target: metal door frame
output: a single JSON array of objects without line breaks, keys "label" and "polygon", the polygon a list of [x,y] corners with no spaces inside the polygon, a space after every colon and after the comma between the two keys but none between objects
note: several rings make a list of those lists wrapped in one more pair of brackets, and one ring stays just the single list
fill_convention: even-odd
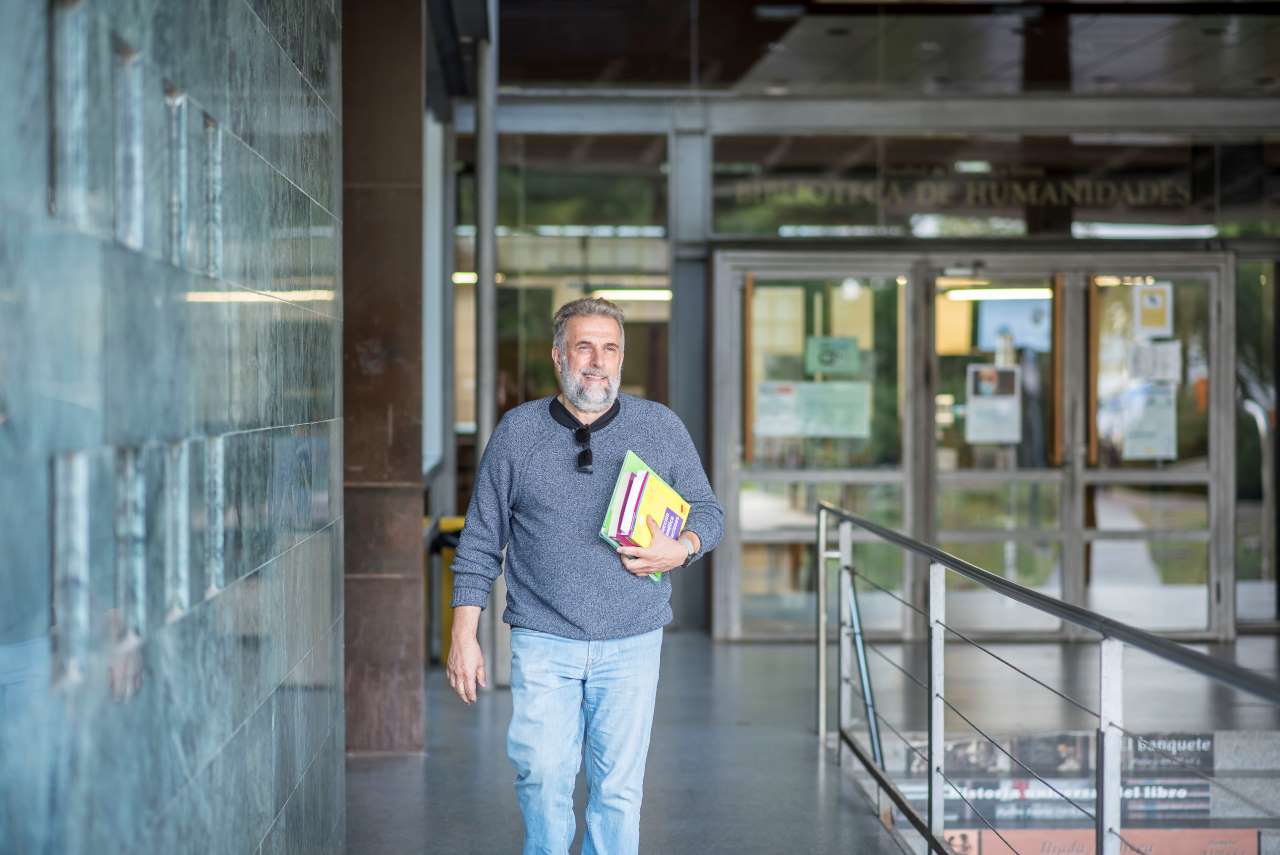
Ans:
[{"label": "metal door frame", "polygon": [[[1235,497],[1235,256],[1228,252],[1096,252],[1078,248],[1006,252],[926,246],[915,252],[815,251],[796,246],[776,249],[725,249],[715,252],[712,303],[712,476],[726,513],[721,558],[713,563],[712,633],[717,640],[767,640],[742,634],[739,564],[743,542],[740,528],[738,494],[741,477],[742,292],[747,272],[759,279],[839,278],[851,275],[909,276],[903,306],[905,396],[902,464],[898,471],[843,470],[787,480],[838,480],[842,483],[902,483],[904,503],[903,524],[908,535],[927,542],[936,541],[934,497],[938,481],[934,450],[934,395],[937,361],[934,345],[934,278],[944,267],[981,265],[983,276],[1063,275],[1063,397],[1061,413],[1065,458],[1060,475],[1049,479],[1061,483],[1060,530],[1013,531],[1012,535],[1061,541],[1062,598],[1077,605],[1085,605],[1084,554],[1088,541],[1101,538],[1083,529],[1085,488],[1098,483],[1206,483],[1209,497],[1209,626],[1202,631],[1164,633],[1180,640],[1228,640],[1235,637],[1234,501]],[[1086,458],[1087,292],[1091,274],[1127,273],[1206,276],[1214,293],[1210,301],[1210,454],[1206,470],[1115,473],[1089,471]],[[905,562],[904,586],[915,602],[923,602],[928,567]],[[1071,639],[1076,633],[1067,627],[1056,632],[981,633],[983,637],[1048,641]],[[924,626],[904,616],[902,637],[923,638]]]},{"label": "metal door frame", "polygon": [[[894,277],[905,274],[909,279],[903,310],[905,341],[903,370],[908,378],[916,373],[920,350],[915,346],[913,331],[919,310],[913,297],[918,254],[778,251],[724,250],[715,253],[712,307],[712,474],[716,491],[725,511],[725,530],[718,560],[713,562],[712,633],[716,640],[744,640],[741,617],[739,561],[743,544],[739,513],[742,447],[742,296],[748,271],[758,280],[838,278],[854,275]],[[908,428],[918,405],[918,392],[909,384],[901,421],[904,427],[902,464],[896,471],[871,469],[827,471],[789,480],[838,481],[844,484],[871,483],[901,483],[904,497],[909,496],[915,460],[928,459],[912,450],[913,434]],[[904,511],[904,526],[913,531],[916,525],[910,501]],[[751,640],[769,640],[764,636],[752,635]]]}]

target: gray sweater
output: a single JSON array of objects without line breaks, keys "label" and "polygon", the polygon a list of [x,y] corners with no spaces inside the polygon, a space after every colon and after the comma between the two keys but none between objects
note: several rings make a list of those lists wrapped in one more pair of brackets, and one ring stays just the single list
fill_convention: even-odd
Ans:
[{"label": "gray sweater", "polygon": [[712,491],[686,427],[668,407],[645,399],[620,393],[616,412],[606,413],[591,425],[592,473],[578,472],[576,462],[580,446],[574,439],[571,416],[564,410],[553,416],[551,397],[525,403],[504,414],[484,450],[453,564],[454,582],[452,605],[486,606],[493,582],[502,570],[502,549],[506,547],[507,601],[503,618],[508,624],[579,640],[619,638],[652,631],[672,621],[670,573],[659,582],[627,572],[613,548],[598,535],[625,453],[631,449],[692,505],[686,529],[697,533],[702,545],[695,559],[718,544],[723,531],[723,511]]}]

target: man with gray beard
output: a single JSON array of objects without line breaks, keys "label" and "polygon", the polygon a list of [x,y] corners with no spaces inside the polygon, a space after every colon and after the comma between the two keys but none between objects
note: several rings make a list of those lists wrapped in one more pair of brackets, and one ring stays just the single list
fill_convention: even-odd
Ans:
[{"label": "man with gray beard", "polygon": [[[637,852],[644,771],[656,695],[663,628],[671,620],[669,571],[686,566],[719,543],[724,518],[685,426],[673,412],[661,404],[618,392],[624,351],[623,313],[612,302],[588,297],[564,305],[555,313],[553,357],[562,391],[558,395],[522,404],[503,416],[484,451],[454,562],[453,636],[446,672],[451,686],[467,704],[487,678],[475,631],[494,579],[502,572],[504,547],[508,591],[503,620],[512,626],[512,716],[507,743],[525,828],[524,854],[567,855],[577,830],[571,794],[586,746],[588,791],[582,855],[631,855]],[[650,547],[612,547],[598,535],[626,451],[633,451],[690,503],[689,520],[677,540],[666,536],[651,517],[645,521],[655,536]],[[664,573],[657,583],[648,574]]]}]

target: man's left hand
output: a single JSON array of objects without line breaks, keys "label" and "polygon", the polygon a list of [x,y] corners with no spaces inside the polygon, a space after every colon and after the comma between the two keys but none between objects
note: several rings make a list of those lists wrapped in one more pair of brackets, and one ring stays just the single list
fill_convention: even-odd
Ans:
[{"label": "man's left hand", "polygon": [[645,520],[652,534],[651,546],[645,548],[639,547],[621,546],[617,550],[625,569],[638,576],[669,571],[682,565],[686,559],[688,552],[685,545],[665,534],[652,516],[648,515]]}]

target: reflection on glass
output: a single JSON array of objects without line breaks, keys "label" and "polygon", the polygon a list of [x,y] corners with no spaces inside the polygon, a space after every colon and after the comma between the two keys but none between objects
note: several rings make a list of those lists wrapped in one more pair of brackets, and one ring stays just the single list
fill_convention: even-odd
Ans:
[{"label": "reflection on glass", "polygon": [[[742,548],[741,575],[741,609],[743,633],[750,636],[813,635],[816,600],[812,540],[808,543],[747,543]],[[858,601],[864,629],[897,632],[902,628],[903,614],[900,604],[876,585],[903,597],[904,556],[900,548],[886,543],[854,543],[853,560],[858,572],[876,584],[858,580]],[[832,564],[826,577],[829,626],[835,628],[839,619],[839,579]]]},{"label": "reflection on glass", "polygon": [[1199,485],[1153,486],[1129,486],[1095,485],[1088,487],[1086,495],[1086,526],[1103,530],[1162,531],[1178,531],[1209,530],[1208,487]]},{"label": "reflection on glass", "polygon": [[906,277],[850,277],[840,280],[778,281],[749,281],[744,304],[743,424],[744,456],[748,468],[793,468],[824,469],[897,465],[901,457],[899,336],[900,288]]},{"label": "reflection on glass", "polygon": [[1056,483],[1017,482],[988,486],[944,484],[938,486],[937,527],[941,530],[1024,529],[1055,529],[1059,526],[1060,488]]},{"label": "reflection on glass", "polygon": [[1275,324],[1275,262],[1246,260],[1236,264],[1236,331],[1237,387],[1242,406],[1237,415],[1236,466],[1236,593],[1237,617],[1240,622],[1272,621],[1280,617],[1280,601],[1277,597],[1275,547],[1277,540],[1275,512],[1275,487],[1272,479],[1270,508],[1265,502],[1263,443],[1259,422],[1275,433],[1276,391],[1274,372]]},{"label": "reflection on glass", "polygon": [[[989,571],[1053,597],[1062,597],[1061,545],[1054,542],[944,542],[940,546],[945,551]],[[1058,620],[1038,610],[1027,607],[955,573],[947,573],[947,623],[958,628],[988,631],[1055,631],[1060,627]]]},{"label": "reflection on glass", "polygon": [[818,502],[827,502],[891,528],[902,528],[902,488],[896,484],[868,484],[842,485],[834,483],[808,483],[784,481],[743,481],[740,487],[739,513],[742,532],[748,538],[789,533],[802,540],[812,540],[817,520],[816,509]]},{"label": "reflection on glass", "polygon": [[1206,465],[1209,451],[1210,351],[1210,288],[1204,280],[1175,280],[1147,275],[1102,275],[1093,277],[1090,290],[1091,354],[1089,464],[1108,469],[1158,468],[1176,463]]},{"label": "reflection on glass", "polygon": [[741,618],[744,633],[763,635],[813,633],[815,600],[812,544],[797,543],[763,544],[743,544],[740,565]]},{"label": "reflection on glass", "polygon": [[[902,528],[902,487],[897,484],[851,484],[748,481],[741,484],[740,517],[744,539],[769,539],[770,544],[747,543],[742,564],[743,627],[748,633],[768,634],[783,632],[812,633],[815,583],[808,564],[816,523],[816,504],[824,500],[890,528]],[[858,571],[878,585],[901,592],[903,561],[900,548],[886,543],[854,543],[854,561]],[[866,628],[898,630],[901,619],[896,601],[873,586],[860,582],[861,602]],[[838,578],[832,565],[827,578],[830,621],[838,620]]]},{"label": "reflection on glass", "polygon": [[[906,616],[904,608],[886,590],[903,599],[909,598],[903,584],[905,560],[905,552],[895,545],[884,543],[854,543],[853,548],[854,566],[861,578],[855,578],[859,609],[864,631],[900,631]],[[838,600],[838,587],[829,592],[829,599]],[[837,579],[832,585],[838,585]]]},{"label": "reflection on glass", "polygon": [[1166,538],[1164,539],[1102,540],[1091,542],[1088,552],[1088,608],[1120,621],[1155,631],[1204,630],[1208,623],[1208,542]]},{"label": "reflection on glass", "polygon": [[[499,415],[521,403],[558,391],[550,356],[553,312],[563,303],[597,293],[619,304],[626,315],[626,355],[622,371],[622,391],[665,403],[668,399],[667,335],[670,311],[666,209],[665,137],[650,135],[502,135],[499,142],[497,253],[498,306],[497,401]],[[459,425],[474,424],[475,234],[474,137],[458,137],[458,222],[455,241],[455,415]]]},{"label": "reflection on glass", "polygon": [[940,276],[937,280],[935,344],[939,369],[936,398],[937,460],[939,470],[1046,468],[1060,457],[1055,408],[1058,399],[1055,290],[1052,278],[994,279],[972,276]]}]

